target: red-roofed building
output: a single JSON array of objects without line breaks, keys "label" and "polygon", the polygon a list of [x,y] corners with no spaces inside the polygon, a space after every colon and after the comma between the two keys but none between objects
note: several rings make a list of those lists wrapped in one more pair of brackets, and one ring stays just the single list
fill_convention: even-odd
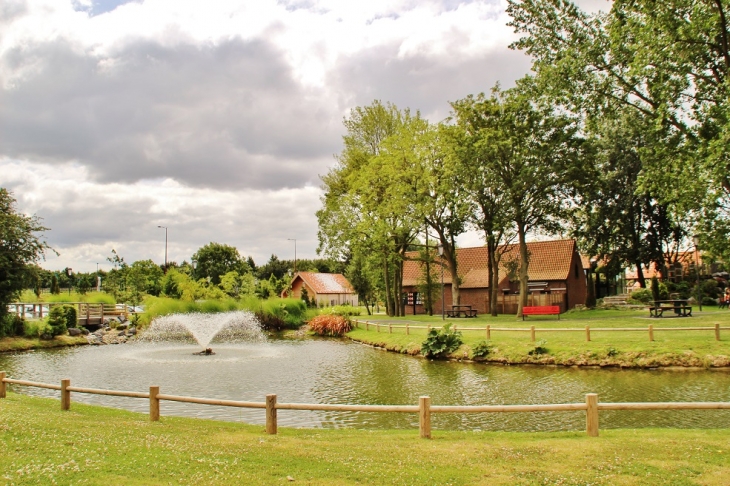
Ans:
[{"label": "red-roofed building", "polygon": [[[317,273],[311,272],[298,272],[294,276],[290,286],[291,290],[290,296],[296,298],[301,298],[302,293],[302,289],[306,289],[309,299],[315,301],[318,307],[348,304],[358,306],[358,296],[353,289],[351,285],[344,275],[340,274]],[[286,297],[288,292],[286,289],[281,296]]]},{"label": "red-roofed building", "polygon": [[[563,312],[585,302],[587,287],[584,265],[578,252],[574,239],[543,241],[527,243],[530,260],[528,272],[528,285],[530,293],[527,305],[560,305]],[[458,271],[462,281],[460,289],[461,305],[471,305],[480,314],[489,312],[489,288],[486,247],[457,248]],[[516,313],[519,288],[516,272],[510,272],[510,267],[517,268],[509,262],[516,262],[519,257],[519,247],[515,244],[506,247],[499,266],[499,299],[497,312],[502,313]],[[403,282],[407,314],[421,314],[425,312],[417,290],[418,283],[423,280],[423,271],[421,262],[409,260],[404,263],[404,278]],[[452,305],[451,294],[451,278],[448,272],[444,272],[444,297],[447,310]],[[434,313],[441,313],[442,309],[439,295],[434,306]],[[407,255],[412,258],[418,257],[416,252]],[[440,285],[440,273],[437,284]]]}]

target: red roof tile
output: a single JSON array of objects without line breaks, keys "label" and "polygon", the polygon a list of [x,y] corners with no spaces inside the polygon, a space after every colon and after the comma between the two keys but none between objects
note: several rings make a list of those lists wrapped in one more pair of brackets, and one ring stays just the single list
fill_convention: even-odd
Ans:
[{"label": "red roof tile", "polygon": [[[528,272],[530,281],[561,281],[567,279],[571,270],[571,263],[575,246],[575,241],[571,239],[562,240],[540,241],[527,243],[530,261]],[[488,288],[487,247],[457,248],[458,272],[462,279],[461,288]],[[414,286],[422,277],[421,262],[409,260],[404,263],[404,286]],[[519,247],[516,243],[503,248],[507,251],[501,257],[499,272],[501,281],[507,274],[506,263],[519,258]],[[452,283],[450,274],[445,267],[444,276],[444,283]],[[412,258],[417,256],[416,251],[407,255]]]},{"label": "red roof tile", "polygon": [[317,273],[311,272],[298,272],[294,278],[300,277],[316,294],[351,294],[355,292],[349,282],[344,275],[340,274]]}]

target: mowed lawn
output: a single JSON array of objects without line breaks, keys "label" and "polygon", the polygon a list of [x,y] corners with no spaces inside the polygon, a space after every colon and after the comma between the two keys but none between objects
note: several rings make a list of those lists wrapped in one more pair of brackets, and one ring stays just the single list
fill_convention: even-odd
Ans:
[{"label": "mowed lawn", "polygon": [[[487,316],[442,320],[441,316],[409,316],[393,318],[382,315],[354,317],[358,320],[381,324],[369,326],[369,330],[362,324],[347,335],[352,339],[378,345],[395,351],[417,354],[428,330],[413,327],[430,325],[435,328],[449,323],[463,333],[464,345],[451,355],[452,358],[473,358],[473,348],[480,342],[486,340],[486,325],[491,326],[490,341],[494,350],[484,359],[497,362],[640,367],[669,366],[727,367],[730,363],[730,311],[711,307],[702,312],[695,310],[692,318],[650,318],[647,310],[597,310],[566,313],[560,316],[532,316],[523,321],[513,315]],[[720,341],[716,341],[714,328],[717,323],[720,327]],[[535,326],[536,342],[531,342],[530,326]],[[533,351],[538,342],[545,351],[535,355]],[[708,328],[704,330],[677,330],[686,327]],[[586,326],[590,326],[590,342],[586,338]],[[653,327],[653,341],[650,341],[649,325]],[[408,334],[404,327],[409,322]]]},{"label": "mowed lawn", "polygon": [[4,484],[80,484],[103,485],[212,484],[231,485],[312,484],[337,485],[360,484],[435,485],[727,485],[730,477],[730,430],[688,430],[654,429],[601,431],[599,438],[588,438],[584,432],[539,433],[461,432],[434,431],[432,440],[418,438],[418,431],[392,431],[280,429],[278,435],[266,435],[262,426],[194,419],[165,417],[153,424],[146,415],[73,403],[71,411],[61,411],[59,401],[10,393],[0,403],[0,477]]}]

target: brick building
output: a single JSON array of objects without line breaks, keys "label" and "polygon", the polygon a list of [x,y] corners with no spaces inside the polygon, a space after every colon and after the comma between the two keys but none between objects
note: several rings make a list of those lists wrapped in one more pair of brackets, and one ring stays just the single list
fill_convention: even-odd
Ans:
[{"label": "brick building", "polygon": [[[560,305],[563,312],[585,302],[587,289],[585,270],[574,239],[531,242],[527,244],[530,257],[528,273],[529,305]],[[489,313],[489,288],[486,247],[457,248],[458,273],[461,278],[460,297],[461,305],[471,305],[480,314]],[[519,294],[519,283],[515,268],[519,258],[519,247],[515,244],[507,246],[499,266],[499,296],[497,308],[498,313],[516,314]],[[404,263],[404,276],[403,283],[406,314],[425,314],[422,297],[418,292],[418,284],[424,280],[423,262],[409,260]],[[444,294],[446,310],[452,305],[450,272],[444,268]],[[439,315],[442,311],[440,290],[434,304],[434,313]],[[435,274],[435,284],[440,288],[441,275],[439,269]],[[412,252],[408,257],[417,258],[418,253]]]}]

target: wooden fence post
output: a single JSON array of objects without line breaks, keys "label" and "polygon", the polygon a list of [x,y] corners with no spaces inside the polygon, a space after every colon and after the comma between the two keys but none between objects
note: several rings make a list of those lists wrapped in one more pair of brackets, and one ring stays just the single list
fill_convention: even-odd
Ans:
[{"label": "wooden fence post", "polygon": [[370,322],[366,321],[366,331],[369,331],[369,323]]},{"label": "wooden fence post", "polygon": [[720,341],[720,325],[719,323],[715,323],[715,339],[718,341]]},{"label": "wooden fence post", "polygon": [[380,330],[380,326],[379,323],[376,323],[376,330],[379,334]]},{"label": "wooden fence post", "polygon": [[653,326],[651,323],[648,327],[649,335],[649,340],[653,342],[654,340],[654,333]]},{"label": "wooden fence post", "polygon": [[4,380],[6,377],[6,372],[4,371],[0,371],[0,399],[5,398],[6,398],[6,384]]},{"label": "wooden fence post", "polygon": [[70,379],[61,379],[61,409],[65,411],[70,409],[70,404],[71,400],[70,393],[67,388],[70,386]]},{"label": "wooden fence post", "polygon": [[409,325],[407,322],[405,327],[406,331],[406,335],[409,335]]},{"label": "wooden fence post", "polygon": [[266,432],[273,435],[277,434],[277,408],[276,410],[277,394],[267,394],[266,397]]},{"label": "wooden fence post", "polygon": [[422,438],[431,439],[431,421],[430,398],[429,396],[420,396],[419,399],[419,425],[420,437]]},{"label": "wooden fence post", "polygon": [[487,325],[486,328],[486,336],[487,340],[490,340],[491,338],[491,332],[490,325]]},{"label": "wooden fence post", "polygon": [[389,327],[389,334],[392,334],[392,324],[389,324],[388,329]]},{"label": "wooden fence post", "polygon": [[587,325],[585,328],[586,334],[586,341],[589,342],[591,341],[590,326]]},{"label": "wooden fence post", "polygon": [[531,342],[535,342],[535,327],[534,325],[530,327],[530,330]]},{"label": "wooden fence post", "polygon": [[598,395],[594,393],[586,394],[586,403],[587,407],[586,412],[586,431],[589,437],[597,437],[599,434],[599,426],[598,403]]},{"label": "wooden fence post", "polygon": [[160,386],[150,386],[149,394],[150,406],[149,405],[150,411],[150,421],[154,422],[160,420],[160,402],[158,398]]}]

